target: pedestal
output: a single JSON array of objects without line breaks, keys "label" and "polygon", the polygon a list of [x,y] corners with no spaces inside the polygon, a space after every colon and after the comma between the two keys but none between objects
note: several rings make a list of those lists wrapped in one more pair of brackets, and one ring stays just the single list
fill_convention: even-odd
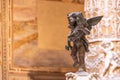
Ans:
[{"label": "pedestal", "polygon": [[101,79],[97,73],[92,73],[82,72],[78,72],[74,73],[71,72],[67,73],[66,74],[66,80],[100,80]]}]

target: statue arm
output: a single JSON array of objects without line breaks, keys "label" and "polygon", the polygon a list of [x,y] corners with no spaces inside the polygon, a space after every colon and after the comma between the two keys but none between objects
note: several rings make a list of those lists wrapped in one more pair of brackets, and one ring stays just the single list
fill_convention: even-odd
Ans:
[{"label": "statue arm", "polygon": [[67,50],[72,49],[71,42],[69,39],[70,34],[71,36],[71,31],[68,35],[67,45],[65,45],[65,49]]},{"label": "statue arm", "polygon": [[66,50],[72,49],[71,40],[70,42],[68,39],[67,44],[65,47]]},{"label": "statue arm", "polygon": [[72,41],[68,41],[68,46],[71,50],[72,49],[71,42]]}]

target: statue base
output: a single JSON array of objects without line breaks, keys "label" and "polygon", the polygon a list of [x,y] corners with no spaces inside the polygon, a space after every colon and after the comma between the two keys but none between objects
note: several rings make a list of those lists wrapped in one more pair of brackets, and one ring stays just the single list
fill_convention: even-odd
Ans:
[{"label": "statue base", "polygon": [[99,76],[97,73],[88,73],[84,71],[79,71],[75,73],[69,72],[70,73],[66,73],[66,80],[99,80],[100,77]]},{"label": "statue base", "polygon": [[120,76],[116,77],[118,76],[110,77],[100,77],[100,75],[96,73],[88,73],[84,71],[80,71],[82,72],[78,72],[74,73],[70,72],[65,74],[66,76],[66,80],[120,80]]}]

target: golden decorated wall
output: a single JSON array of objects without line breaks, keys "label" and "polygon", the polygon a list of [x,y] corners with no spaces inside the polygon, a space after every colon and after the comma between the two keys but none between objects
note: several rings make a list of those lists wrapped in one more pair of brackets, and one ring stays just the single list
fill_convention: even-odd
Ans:
[{"label": "golden decorated wall", "polygon": [[2,9],[1,13],[2,17],[2,20],[0,28],[1,34],[0,40],[2,45],[0,46],[1,50],[1,59],[0,57],[1,73],[0,80],[44,80],[42,79],[50,80],[48,79],[57,80],[64,80],[65,78],[65,72],[72,71],[76,71],[76,68],[73,68],[72,65],[73,62],[70,56],[70,52],[65,50],[64,47],[66,44],[66,40],[68,32],[68,28],[67,23],[68,25],[67,18],[67,14],[68,12],[77,11],[82,11],[83,13],[83,4],[77,3],[73,3],[70,1],[65,0],[61,1],[59,0],[54,1],[46,0],[42,1],[38,0],[28,0],[30,1],[23,0],[17,1],[19,0],[1,0]]},{"label": "golden decorated wall", "polygon": [[40,1],[36,2],[38,3],[38,9],[37,7],[38,11],[37,9],[38,15],[38,45],[40,49],[45,49],[60,50],[64,50],[64,47],[67,42],[67,38],[68,30],[69,30],[68,28],[67,15],[68,13],[77,11],[79,12],[83,12],[84,8],[83,10],[83,5],[77,4],[66,3],[56,2],[46,1],[48,2],[44,1]]},{"label": "golden decorated wall", "polygon": [[[66,37],[67,39],[68,30],[67,13],[74,11],[82,11],[83,13],[83,5],[70,3],[66,3],[57,1],[37,1],[37,5],[36,2],[33,0],[32,0],[28,2],[30,3],[19,1],[21,2],[15,1],[13,1],[13,43],[13,62],[15,66],[26,67],[40,66],[45,67],[71,67],[72,60],[70,59],[69,52],[64,49],[64,47],[67,43]],[[37,10],[36,8],[37,6]]]}]

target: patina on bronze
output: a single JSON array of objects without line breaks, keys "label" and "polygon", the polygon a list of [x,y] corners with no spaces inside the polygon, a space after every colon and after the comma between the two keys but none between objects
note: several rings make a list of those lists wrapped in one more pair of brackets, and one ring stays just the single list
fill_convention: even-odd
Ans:
[{"label": "patina on bronze", "polygon": [[[96,25],[101,20],[103,16],[99,16],[88,19],[85,19],[81,12],[71,12],[73,13],[69,13],[67,16],[69,24],[70,32],[68,35],[68,44],[64,47],[68,50],[71,50],[71,56],[74,62],[73,66],[75,67],[75,66],[79,65],[80,68],[85,71],[85,59],[84,61],[85,56],[85,52],[88,52],[89,51],[88,46],[89,46],[88,42],[89,43],[87,39],[86,40],[86,35],[89,35],[92,28],[92,26]],[[70,44],[72,43],[73,45]]]}]

